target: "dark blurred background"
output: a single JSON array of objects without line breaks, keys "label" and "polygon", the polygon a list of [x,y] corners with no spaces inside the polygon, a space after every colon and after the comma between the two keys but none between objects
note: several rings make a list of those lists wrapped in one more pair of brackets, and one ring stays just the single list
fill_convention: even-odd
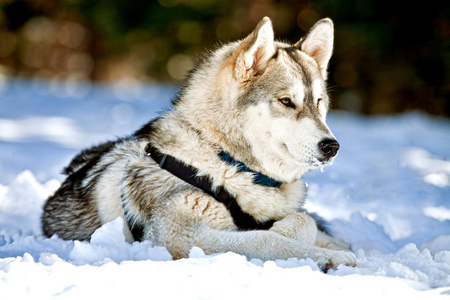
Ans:
[{"label": "dark blurred background", "polygon": [[418,109],[437,115],[450,117],[450,1],[324,0],[313,1],[301,0],[225,0],[21,0],[0,0],[0,79],[15,77],[65,81],[82,81],[105,82],[128,80],[143,82],[180,84],[186,72],[200,54],[220,43],[245,37],[262,17],[267,15],[272,19],[276,37],[294,43],[320,18],[331,17],[335,23],[335,50],[330,66],[329,85],[334,107],[366,114],[388,114]]}]

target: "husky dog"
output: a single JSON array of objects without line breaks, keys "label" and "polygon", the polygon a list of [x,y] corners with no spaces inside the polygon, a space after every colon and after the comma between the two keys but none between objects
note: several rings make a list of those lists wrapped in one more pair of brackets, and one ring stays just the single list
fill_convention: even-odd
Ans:
[{"label": "husky dog", "polygon": [[103,224],[122,216],[125,223],[125,235],[128,241],[150,240],[155,245],[166,247],[174,259],[187,257],[192,246],[200,247],[207,254],[231,251],[253,258],[265,260],[285,259],[293,257],[314,260],[322,269],[335,268],[341,264],[355,266],[354,256],[346,244],[331,237],[317,228],[316,221],[302,209],[307,187],[300,179],[308,170],[331,165],[340,146],[325,122],[329,101],[326,88],[327,66],[333,49],[333,23],[329,18],[318,21],[306,35],[293,45],[274,40],[274,34],[270,18],[264,17],[246,39],[224,45],[210,53],[194,68],[170,111],[145,125],[130,137],[108,142],[81,152],[65,170],[67,178],[56,193],[47,200],[42,218],[44,235],[49,236],[56,235],[64,239],[89,240],[92,233]]}]

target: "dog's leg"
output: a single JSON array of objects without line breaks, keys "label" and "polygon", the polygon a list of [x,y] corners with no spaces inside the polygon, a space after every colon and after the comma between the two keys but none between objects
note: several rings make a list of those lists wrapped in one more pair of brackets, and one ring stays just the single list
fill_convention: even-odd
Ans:
[{"label": "dog's leg", "polygon": [[305,213],[294,213],[287,216],[281,220],[274,223],[274,224],[270,230],[278,233],[286,237],[300,241],[300,242],[325,248],[333,250],[344,250],[349,251],[350,249],[348,244],[340,240],[334,238],[323,232],[317,228],[316,221],[312,217]]},{"label": "dog's leg", "polygon": [[321,231],[318,231],[317,236],[316,245],[320,247],[334,250],[338,250],[351,251],[349,245],[345,242],[332,237]]},{"label": "dog's leg", "polygon": [[305,259],[309,258],[316,262],[323,270],[330,268],[337,268],[340,264],[353,266],[356,264],[354,256],[350,252],[332,250],[321,248],[317,246],[291,239],[272,231],[251,231],[243,232],[215,230],[203,225],[196,233],[194,243],[194,245],[200,247],[208,254],[218,253],[230,251],[244,255],[250,258],[258,258],[264,260],[286,259],[296,257],[294,258]]},{"label": "dog's leg", "polygon": [[291,213],[281,220],[274,223],[270,230],[271,231],[278,233],[288,238],[294,239],[303,243],[311,245],[314,245],[316,242],[318,232],[316,224],[312,217],[305,213]]},{"label": "dog's leg", "polygon": [[[339,265],[355,265],[354,256],[350,253],[322,248],[315,245],[317,230],[314,220],[306,214],[298,213],[275,223],[272,230],[264,231],[237,231],[233,230],[234,225],[227,211],[216,201],[198,191],[191,191],[188,193],[182,194],[168,202],[168,206],[155,209],[152,221],[146,231],[147,238],[153,241],[155,245],[166,247],[175,259],[188,257],[189,251],[193,246],[200,247],[207,254],[223,253],[229,251],[244,255],[250,258],[256,258],[264,260],[272,260],[294,258],[305,259],[309,258],[316,262],[322,269],[335,268]],[[298,238],[298,240],[284,236],[280,232]]]}]

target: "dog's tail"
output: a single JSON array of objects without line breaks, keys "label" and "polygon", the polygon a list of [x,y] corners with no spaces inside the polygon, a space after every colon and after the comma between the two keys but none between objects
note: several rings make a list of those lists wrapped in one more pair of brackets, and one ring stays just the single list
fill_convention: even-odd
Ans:
[{"label": "dog's tail", "polygon": [[98,145],[92,147],[84,150],[77,155],[63,171],[63,174],[67,175],[71,175],[75,173],[87,165],[92,165],[99,158],[105,153],[110,151],[117,141],[111,142],[113,141],[108,141],[108,142]]}]

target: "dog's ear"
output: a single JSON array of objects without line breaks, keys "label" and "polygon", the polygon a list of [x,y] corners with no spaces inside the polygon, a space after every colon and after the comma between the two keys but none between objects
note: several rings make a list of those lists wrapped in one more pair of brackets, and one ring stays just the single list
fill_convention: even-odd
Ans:
[{"label": "dog's ear", "polygon": [[325,80],[327,76],[327,69],[328,63],[331,57],[333,48],[334,29],[333,22],[328,18],[324,18],[326,19],[319,20],[299,42],[293,45],[310,56],[317,62],[320,71]]},{"label": "dog's ear", "polygon": [[240,43],[235,52],[236,61],[235,62],[235,74],[237,79],[243,82],[250,81],[253,76],[260,74],[264,70],[269,59],[275,54],[274,39],[274,34],[271,21],[268,17],[264,17],[258,24],[252,33],[248,36]]}]

